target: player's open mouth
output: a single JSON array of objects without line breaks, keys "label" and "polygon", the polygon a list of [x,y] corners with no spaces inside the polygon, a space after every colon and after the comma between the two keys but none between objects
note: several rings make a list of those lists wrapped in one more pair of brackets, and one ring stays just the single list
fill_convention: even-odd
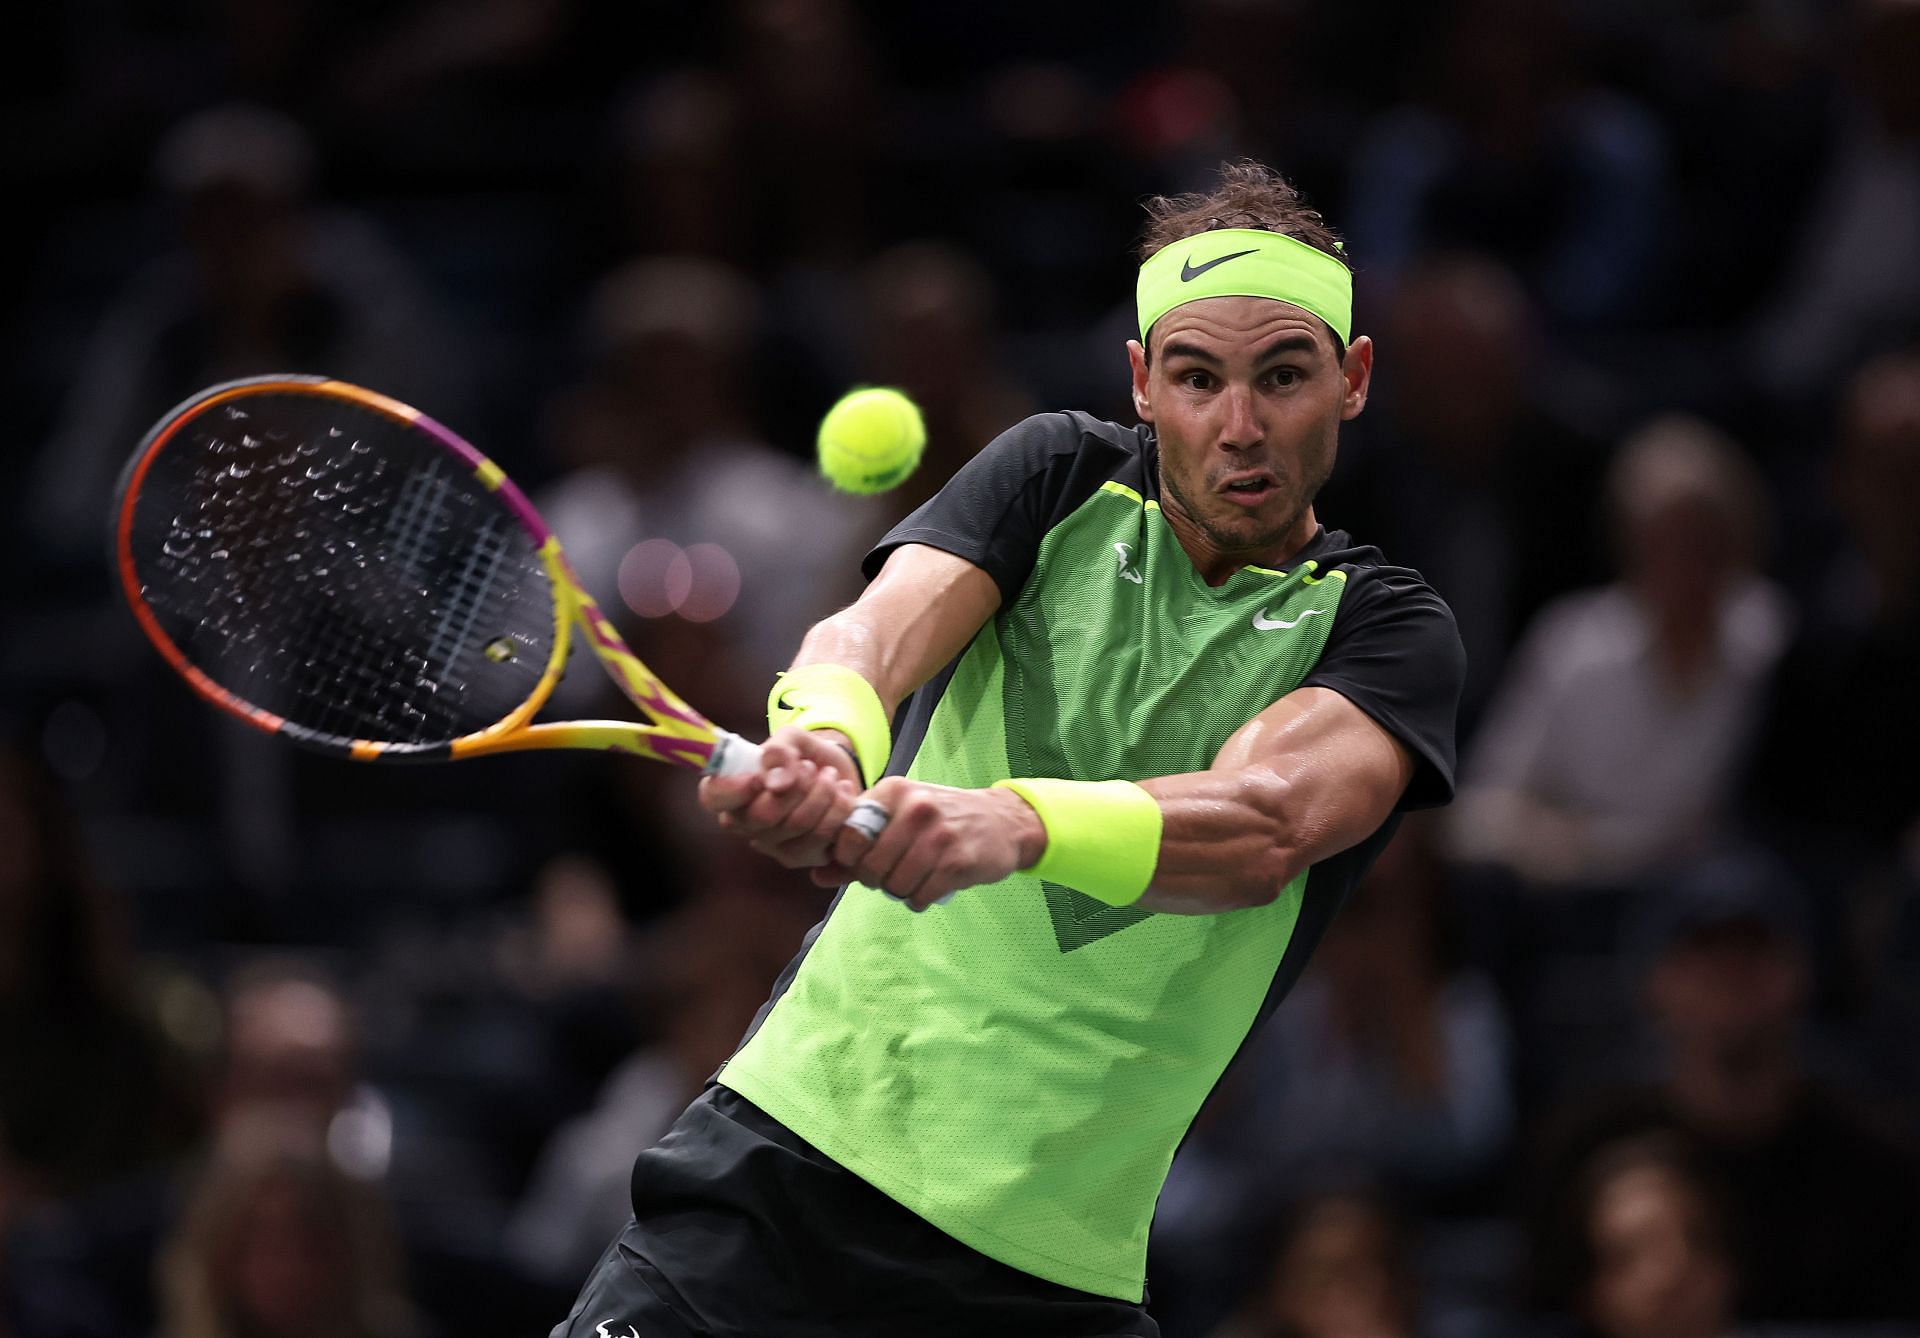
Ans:
[{"label": "player's open mouth", "polygon": [[1222,490],[1228,497],[1245,504],[1253,504],[1262,501],[1278,488],[1277,481],[1269,474],[1262,473],[1229,479]]}]

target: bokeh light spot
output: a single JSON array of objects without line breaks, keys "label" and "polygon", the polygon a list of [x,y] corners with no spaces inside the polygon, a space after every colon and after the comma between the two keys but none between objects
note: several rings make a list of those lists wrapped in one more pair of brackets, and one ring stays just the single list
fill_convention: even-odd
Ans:
[{"label": "bokeh light spot", "polygon": [[678,610],[682,617],[693,622],[709,622],[724,616],[736,603],[741,589],[741,573],[737,562],[727,549],[717,544],[701,543],[689,546],[685,551],[691,568],[692,579],[690,592]]},{"label": "bokeh light spot", "polygon": [[629,550],[619,566],[618,585],[623,601],[632,612],[647,619],[671,615],[685,603],[694,583],[693,567],[686,553],[671,541],[656,538],[642,541]]}]

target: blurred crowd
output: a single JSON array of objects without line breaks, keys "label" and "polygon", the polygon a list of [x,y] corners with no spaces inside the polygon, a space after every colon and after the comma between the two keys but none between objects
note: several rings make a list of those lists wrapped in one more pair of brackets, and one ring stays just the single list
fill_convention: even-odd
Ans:
[{"label": "blurred crowd", "polygon": [[[152,419],[206,383],[269,371],[325,372],[409,400],[466,434],[525,483],[640,654],[725,725],[754,731],[766,685],[808,624],[858,590],[857,555],[998,431],[1038,408],[1082,408],[1130,422],[1124,364],[1140,197],[1203,187],[1222,161],[1250,154],[1286,172],[1346,235],[1379,370],[1319,514],[1423,572],[1453,605],[1471,656],[1458,803],[1409,821],[1187,1140],[1159,1206],[1149,1289],[1168,1338],[1628,1338],[1920,1334],[1920,275],[1920,4],[1905,0],[1505,0],[1339,5],[1308,0],[910,4],[764,0],[672,7],[653,0],[97,0],[15,13],[0,62],[0,154],[18,231],[7,293],[0,665],[0,1338],[474,1338],[545,1331],[624,1218],[628,1168],[740,1037],[826,895],[710,832],[682,774],[611,758],[528,754],[432,770],[362,768],[298,753],[214,717],[148,651],[110,586],[101,550],[117,470]],[[882,499],[832,494],[806,459],[819,413],[853,383],[902,385],[925,407],[931,445],[919,475]],[[564,685],[561,714],[623,714],[597,672]]]}]

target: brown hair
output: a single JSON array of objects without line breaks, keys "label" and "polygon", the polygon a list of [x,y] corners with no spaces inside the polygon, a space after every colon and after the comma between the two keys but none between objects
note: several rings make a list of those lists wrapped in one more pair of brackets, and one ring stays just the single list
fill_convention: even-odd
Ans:
[{"label": "brown hair", "polygon": [[1626,1175],[1643,1170],[1660,1171],[1679,1184],[1694,1201],[1711,1250],[1728,1255],[1727,1226],[1730,1214],[1725,1190],[1694,1140],[1677,1129],[1656,1128],[1621,1136],[1592,1149],[1562,1193],[1555,1208],[1537,1225],[1532,1244],[1530,1299],[1536,1307],[1567,1312],[1578,1308],[1595,1280],[1600,1265],[1592,1237],[1594,1217],[1607,1190]]},{"label": "brown hair", "polygon": [[1704,419],[1677,412],[1660,415],[1639,428],[1622,443],[1610,466],[1606,488],[1620,562],[1627,565],[1633,552],[1632,530],[1636,521],[1675,501],[1693,500],[1704,504],[1723,527],[1737,564],[1744,569],[1760,561],[1768,504],[1764,478],[1738,443]]},{"label": "brown hair", "polygon": [[158,1256],[155,1273],[163,1299],[162,1338],[239,1338],[250,1330],[237,1293],[238,1262],[248,1243],[253,1210],[265,1195],[279,1191],[292,1196],[307,1227],[316,1233],[338,1275],[330,1313],[308,1317],[314,1338],[408,1338],[415,1326],[401,1278],[401,1246],[386,1204],[375,1187],[350,1177],[329,1158],[323,1136],[271,1106],[261,1106],[239,1113],[221,1135],[181,1222]]},{"label": "brown hair", "polygon": [[1208,231],[1224,229],[1254,229],[1279,233],[1308,244],[1348,264],[1343,241],[1318,212],[1307,205],[1298,190],[1277,173],[1252,159],[1222,164],[1220,185],[1211,192],[1152,197],[1143,204],[1150,219],[1137,251],[1142,263],[1171,243]]},{"label": "brown hair", "polygon": [[[1225,229],[1253,229],[1284,234],[1324,252],[1351,268],[1341,239],[1319,212],[1308,206],[1298,190],[1277,173],[1250,158],[1222,164],[1220,185],[1210,193],[1191,192],[1173,196],[1153,196],[1143,203],[1149,219],[1137,251],[1142,264],[1168,245],[1198,234]],[[1347,341],[1329,327],[1336,359],[1344,359]]]}]

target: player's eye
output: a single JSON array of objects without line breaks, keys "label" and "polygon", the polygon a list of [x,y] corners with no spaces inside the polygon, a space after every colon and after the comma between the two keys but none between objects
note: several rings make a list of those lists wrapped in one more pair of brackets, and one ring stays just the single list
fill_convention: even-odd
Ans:
[{"label": "player's eye", "polygon": [[1203,370],[1192,370],[1180,374],[1178,379],[1182,384],[1195,391],[1203,391],[1211,388],[1214,382],[1211,374]]},{"label": "player's eye", "polygon": [[1289,388],[1298,384],[1303,377],[1297,368],[1286,367],[1270,369],[1268,376],[1269,382],[1279,388]]}]

